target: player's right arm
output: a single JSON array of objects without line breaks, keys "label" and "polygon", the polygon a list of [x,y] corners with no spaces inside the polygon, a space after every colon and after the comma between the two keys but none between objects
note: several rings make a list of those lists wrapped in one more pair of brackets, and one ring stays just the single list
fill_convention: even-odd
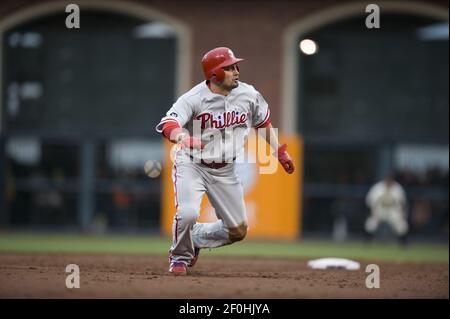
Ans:
[{"label": "player's right arm", "polygon": [[156,127],[157,132],[162,133],[163,136],[173,143],[179,143],[186,147],[192,148],[199,149],[203,147],[200,139],[195,137],[191,136],[187,130],[183,128],[192,118],[194,114],[194,110],[191,104],[184,98],[181,96],[161,120]]},{"label": "player's right arm", "polygon": [[195,137],[190,135],[188,131],[182,128],[176,123],[165,123],[162,129],[162,135],[170,141],[174,143],[179,143],[183,146],[193,149],[203,149],[203,145],[200,138]]},{"label": "player's right arm", "polygon": [[377,183],[371,187],[368,192],[366,196],[366,204],[372,211],[373,212],[378,204],[379,199],[381,194],[383,191],[383,185],[379,183]]}]

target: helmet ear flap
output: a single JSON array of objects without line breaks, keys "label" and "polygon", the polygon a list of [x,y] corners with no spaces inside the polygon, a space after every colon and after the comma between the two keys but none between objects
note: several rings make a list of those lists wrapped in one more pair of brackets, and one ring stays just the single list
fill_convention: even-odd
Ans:
[{"label": "helmet ear flap", "polygon": [[220,83],[223,82],[223,81],[225,77],[225,71],[224,73],[223,69],[219,68],[213,73],[213,77],[217,80],[216,81]]}]

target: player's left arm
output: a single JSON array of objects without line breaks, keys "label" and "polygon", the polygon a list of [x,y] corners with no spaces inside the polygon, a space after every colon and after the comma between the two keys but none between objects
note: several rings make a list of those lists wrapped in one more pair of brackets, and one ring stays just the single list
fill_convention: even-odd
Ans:
[{"label": "player's left arm", "polygon": [[287,151],[287,144],[279,145],[278,137],[271,123],[268,123],[268,125],[259,128],[258,131],[265,139],[266,141],[271,147],[275,151],[274,155],[276,156],[283,167],[288,174],[292,174],[295,170],[292,158],[290,156]]},{"label": "player's left arm", "polygon": [[262,134],[274,151],[274,154],[278,159],[287,173],[291,174],[295,171],[294,165],[292,159],[286,150],[287,148],[287,144],[279,145],[278,139],[270,120],[270,110],[267,103],[262,95],[257,91],[256,91],[254,103],[252,105],[252,127],[258,130],[259,134],[264,133]]},{"label": "player's left arm", "polygon": [[402,186],[399,184],[397,184],[398,186],[399,199],[403,216],[405,217],[407,216],[408,208],[409,210],[408,203],[406,193]]}]

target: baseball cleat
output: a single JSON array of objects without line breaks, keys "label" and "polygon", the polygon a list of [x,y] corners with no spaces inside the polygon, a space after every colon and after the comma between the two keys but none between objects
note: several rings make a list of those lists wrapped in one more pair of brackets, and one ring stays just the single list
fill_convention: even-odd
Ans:
[{"label": "baseball cleat", "polygon": [[187,271],[186,266],[184,263],[180,262],[172,262],[170,265],[169,272],[177,276],[183,276],[187,275]]},{"label": "baseball cleat", "polygon": [[194,256],[188,266],[189,267],[194,267],[194,266],[196,263],[198,259],[200,251],[200,248],[195,248],[194,252]]}]

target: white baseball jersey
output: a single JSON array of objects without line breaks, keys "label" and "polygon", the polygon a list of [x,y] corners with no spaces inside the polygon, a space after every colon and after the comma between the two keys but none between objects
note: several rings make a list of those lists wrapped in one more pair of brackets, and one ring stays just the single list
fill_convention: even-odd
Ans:
[{"label": "white baseball jersey", "polygon": [[401,185],[395,182],[389,187],[387,187],[386,183],[383,181],[374,185],[369,191],[366,197],[366,203],[371,209],[371,215],[366,222],[366,229],[369,233],[373,233],[377,229],[381,222],[386,222],[390,224],[396,232],[397,234],[402,235],[408,231],[408,225],[406,219],[406,205],[407,205],[405,192]]},{"label": "white baseball jersey", "polygon": [[391,187],[387,187],[385,182],[379,182],[372,187],[369,191],[367,195],[366,200],[367,205],[371,208],[374,214],[381,216],[388,215],[394,212],[400,212],[403,214],[406,203],[406,198],[405,193],[402,187],[397,183],[393,183]]},{"label": "white baseball jersey", "polygon": [[[231,91],[229,95],[225,96],[211,92],[205,80],[181,96],[162,119],[155,129],[159,132],[162,132],[163,124],[169,122],[176,122],[182,127],[187,129],[191,135],[196,135],[193,122],[201,128],[201,139],[206,148],[202,153],[202,159],[216,162],[229,161],[236,157],[243,147],[250,129],[262,127],[266,124],[270,116],[268,105],[261,94],[252,86],[239,81],[239,86]],[[215,143],[212,145],[214,134],[221,133],[221,141],[220,145]],[[213,140],[217,142],[218,139]]]}]

